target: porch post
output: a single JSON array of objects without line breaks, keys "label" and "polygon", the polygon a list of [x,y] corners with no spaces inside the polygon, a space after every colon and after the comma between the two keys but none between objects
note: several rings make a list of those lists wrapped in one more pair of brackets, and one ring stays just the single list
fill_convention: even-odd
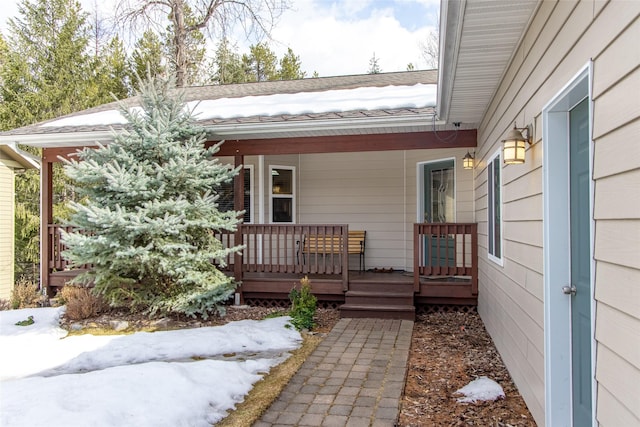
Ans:
[{"label": "porch post", "polygon": [[42,153],[42,161],[40,179],[41,179],[40,220],[40,289],[46,291],[47,296],[52,297],[52,291],[49,285],[50,261],[51,243],[49,233],[49,226],[53,221],[52,207],[53,201],[53,183],[53,164],[48,157],[46,147]]},{"label": "porch post", "polygon": [[345,292],[349,290],[349,264],[348,241],[349,236],[348,229],[348,225],[341,226],[342,232],[342,267],[343,265],[342,272],[343,289]]},{"label": "porch post", "polygon": [[476,222],[471,225],[471,243],[472,271],[471,286],[472,294],[477,296],[478,294],[478,236],[478,226]]},{"label": "porch post", "polygon": [[420,225],[416,223],[414,224],[413,239],[413,246],[414,274],[414,292],[420,292],[420,276],[419,271],[420,267],[419,260],[421,255],[420,252]]},{"label": "porch post", "polygon": [[[238,175],[234,179],[234,211],[240,211],[244,210],[244,168],[242,167],[244,162],[244,156],[240,154],[236,154],[234,160],[236,168],[240,167]],[[237,290],[240,294],[240,303],[243,305],[244,301],[241,282],[242,282],[243,274],[242,269],[243,257],[241,252],[234,252],[234,277],[236,282],[240,283]],[[234,237],[234,245],[242,245],[243,241],[242,224],[237,227]]]}]

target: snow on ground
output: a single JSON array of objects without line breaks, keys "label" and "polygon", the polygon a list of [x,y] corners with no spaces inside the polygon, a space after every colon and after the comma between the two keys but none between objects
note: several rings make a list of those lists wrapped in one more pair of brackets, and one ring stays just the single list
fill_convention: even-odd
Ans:
[{"label": "snow on ground", "polygon": [[[283,317],[258,321],[246,320],[215,327],[123,335],[101,336],[86,335],[69,337],[57,324],[64,308],[41,308],[0,312],[0,425],[4,427],[69,426],[209,426],[223,418],[228,410],[240,402],[264,373],[287,358],[290,351],[300,346],[301,338],[295,329],[285,327],[291,319]],[[27,326],[14,325],[32,315],[35,324]]]},{"label": "snow on ground", "polygon": [[485,376],[481,376],[470,382],[470,383],[455,392],[465,395],[457,399],[458,402],[463,403],[475,403],[478,401],[494,401],[498,399],[504,399],[505,395],[502,387],[495,381]]}]

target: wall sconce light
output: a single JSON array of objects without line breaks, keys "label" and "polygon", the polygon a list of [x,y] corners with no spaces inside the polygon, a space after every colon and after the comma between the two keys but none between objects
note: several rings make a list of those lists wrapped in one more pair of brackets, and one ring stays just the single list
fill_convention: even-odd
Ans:
[{"label": "wall sconce light", "polygon": [[[526,150],[525,142],[531,145],[532,143],[532,127],[529,125],[523,128],[517,128],[514,122],[514,128],[510,130],[505,139],[502,140],[503,146],[503,160],[504,164],[521,164],[525,163],[525,148]],[[526,130],[526,137],[521,133]]]},{"label": "wall sconce light", "polygon": [[470,151],[468,151],[462,160],[463,160],[463,168],[467,170],[473,169],[474,167],[474,159],[475,151],[473,155],[468,152]]}]

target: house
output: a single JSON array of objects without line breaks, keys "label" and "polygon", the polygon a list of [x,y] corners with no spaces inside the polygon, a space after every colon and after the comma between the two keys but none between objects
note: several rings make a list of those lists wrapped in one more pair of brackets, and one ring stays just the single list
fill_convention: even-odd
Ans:
[{"label": "house", "polygon": [[[640,133],[640,1],[444,1],[441,6],[441,52],[438,113],[440,120],[473,123],[478,133],[473,182],[475,220],[478,224],[479,264],[478,310],[514,380],[539,426],[640,425],[640,198],[640,145],[635,139]],[[532,143],[524,142],[524,164],[504,164],[503,142],[515,124]]]},{"label": "house", "polygon": [[[342,307],[345,315],[413,316],[408,308],[429,304],[474,304],[539,426],[640,425],[640,211],[640,149],[633,136],[640,134],[640,48],[640,2],[602,1],[465,0],[441,2],[441,54],[439,71],[422,71],[187,89],[188,100],[208,100],[200,122],[208,128],[211,141],[226,140],[219,154],[231,164],[245,166],[232,191],[234,207],[248,207],[245,225],[236,233],[219,236],[227,244],[243,242],[248,249],[230,261],[230,273],[243,280],[238,298],[278,302],[285,298],[294,277],[312,273],[314,290],[325,301]],[[54,161],[82,146],[109,141],[109,126],[120,126],[108,105],[53,121],[0,134],[0,142],[14,141],[43,147],[43,182],[48,183]],[[51,186],[43,186],[43,285],[54,289],[72,275],[59,255],[58,226],[51,222]],[[366,270],[401,271],[400,275],[358,271],[358,260],[346,251],[349,230],[366,230]],[[228,108],[237,101],[247,113],[228,115],[213,112],[220,101]],[[314,235],[324,242],[305,253],[305,242]],[[282,105],[282,109],[264,110],[268,104]],[[429,90],[437,82],[437,96]]]},{"label": "house", "polygon": [[[418,302],[475,305],[477,300],[476,228],[473,219],[473,172],[462,168],[462,157],[476,145],[476,130],[439,122],[434,118],[437,71],[422,71],[186,88],[185,95],[189,108],[196,108],[198,123],[206,128],[211,144],[225,139],[218,156],[231,165],[244,165],[234,187],[223,190],[231,196],[220,203],[246,211],[245,222],[237,233],[219,236],[226,245],[245,244],[244,256],[227,260],[229,272],[242,282],[238,297],[253,302],[271,300],[270,304],[288,304],[288,293],[297,279],[308,273],[313,276],[314,291],[322,302],[343,308],[344,314],[367,316],[371,300],[380,299],[377,309],[389,317],[414,318],[414,297]],[[42,147],[42,241],[41,285],[52,292],[79,272],[71,269],[61,255],[60,225],[52,223],[52,164],[84,147],[107,142],[125,123],[113,104],[109,104],[2,134],[1,139]],[[349,230],[365,231],[363,258],[348,255]],[[427,217],[438,226],[425,225],[414,233],[414,225]],[[368,269],[399,272],[393,275],[362,272],[364,263]],[[136,98],[127,101],[134,107]],[[384,286],[391,280],[393,287]]]},{"label": "house", "polygon": [[14,240],[15,174],[23,172],[28,169],[34,169],[39,167],[37,160],[32,156],[18,149],[12,144],[0,144],[0,299],[6,300],[10,299],[14,284]]}]

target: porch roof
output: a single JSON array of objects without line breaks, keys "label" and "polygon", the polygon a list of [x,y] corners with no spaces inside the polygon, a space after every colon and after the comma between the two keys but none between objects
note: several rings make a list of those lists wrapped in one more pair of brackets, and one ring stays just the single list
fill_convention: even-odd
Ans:
[{"label": "porch roof", "polygon": [[[0,144],[0,153],[4,155],[4,158],[10,160],[9,166],[15,169],[39,169],[40,165],[38,158],[17,148],[14,144]],[[0,156],[0,162],[9,163],[9,162],[2,160],[2,156]]]},{"label": "porch roof", "polygon": [[[205,127],[211,140],[230,139],[254,139],[373,134],[428,131],[439,125],[435,120],[437,70],[330,77],[296,80],[193,87],[184,88],[186,103],[201,113],[198,123]],[[9,142],[44,147],[61,147],[91,145],[111,142],[113,130],[122,129],[125,125],[114,102],[44,122],[0,133],[0,143]],[[140,102],[137,96],[123,101],[133,108]],[[440,125],[438,130],[447,128]]]}]

